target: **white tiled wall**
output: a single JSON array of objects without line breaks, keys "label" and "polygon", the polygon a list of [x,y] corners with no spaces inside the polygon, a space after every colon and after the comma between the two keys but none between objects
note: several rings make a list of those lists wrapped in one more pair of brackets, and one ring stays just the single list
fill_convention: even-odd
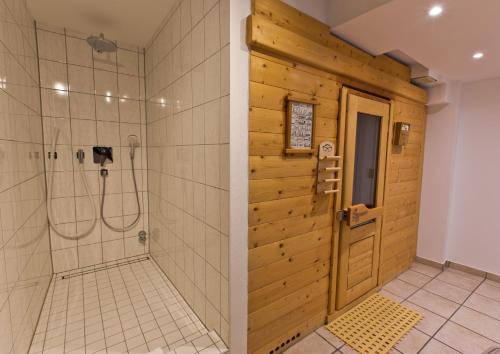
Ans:
[{"label": "white tiled wall", "polygon": [[152,42],[146,49],[146,75],[148,147],[148,162],[151,244],[151,253],[208,328],[216,330],[227,343],[228,337],[228,281],[229,149],[229,0],[181,0],[166,20]]},{"label": "white tiled wall", "polygon": [[[143,214],[138,225],[129,232],[114,232],[99,220],[92,234],[77,240],[64,239],[51,230],[51,241],[54,271],[58,272],[83,267],[147,252],[149,245],[139,242],[137,235],[140,230],[147,230],[147,196],[146,135],[144,93],[144,53],[136,48],[118,43],[118,52],[100,54],[93,50],[85,41],[88,35],[67,29],[55,28],[51,26],[37,25],[45,152],[48,184],[54,175],[54,218],[59,227],[72,234],[80,232],[86,228],[92,215],[89,201],[84,190],[76,157],[77,150],[83,148],[85,152],[85,171],[94,199],[94,205],[99,209],[102,190],[102,178],[99,174],[99,165],[93,163],[92,146],[112,146],[114,162],[108,165],[109,173],[107,177],[105,215],[112,225],[120,227],[133,221],[137,212],[127,138],[131,133],[141,138],[141,146],[136,153],[135,166]],[[52,174],[48,153],[51,149],[54,124],[61,130],[57,148],[58,157]]]},{"label": "white tiled wall", "polygon": [[27,353],[52,274],[49,235],[46,215],[44,170],[43,161],[42,123],[40,115],[40,102],[35,30],[33,20],[28,13],[25,0],[0,0],[0,353]]}]

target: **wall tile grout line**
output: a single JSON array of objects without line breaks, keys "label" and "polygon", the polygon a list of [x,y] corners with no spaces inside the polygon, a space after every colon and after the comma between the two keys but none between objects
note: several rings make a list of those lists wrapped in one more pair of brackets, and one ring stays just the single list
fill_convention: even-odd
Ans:
[{"label": "wall tile grout line", "polygon": [[[227,247],[228,239],[226,207],[228,189],[225,155],[228,145],[225,129],[227,125],[227,89],[224,63],[226,59],[227,43],[221,43],[223,14],[220,1],[211,2],[201,9],[189,1],[179,2],[147,48],[145,61],[148,143],[149,201],[149,221],[152,231],[157,228],[160,238],[151,235],[150,249],[160,268],[165,271],[198,316],[218,331],[228,332],[227,318]],[[181,201],[180,193],[169,195],[171,189],[182,186],[189,195]],[[167,97],[169,103],[166,109],[160,107],[160,99]],[[174,168],[166,168],[163,163],[176,160]],[[173,106],[177,100],[181,100],[180,106]],[[162,159],[161,163],[154,162],[155,157]],[[166,181],[153,185],[149,182]],[[162,135],[167,130],[167,139]]]},{"label": "wall tile grout line", "polygon": [[[86,153],[84,172],[88,177],[93,197],[92,201],[100,210],[101,182],[98,167],[92,164],[92,147],[99,143],[106,144],[106,139],[115,139],[109,144],[115,147],[116,166],[110,166],[114,182],[109,194],[111,204],[116,203],[118,212],[111,213],[116,222],[123,224],[123,220],[134,214],[134,210],[125,206],[133,193],[125,181],[131,167],[125,165],[126,143],[122,137],[127,131],[139,135],[141,141],[140,154],[136,167],[141,206],[145,204],[146,193],[143,182],[147,179],[147,164],[141,162],[146,155],[143,134],[145,123],[141,118],[141,110],[146,109],[143,95],[144,77],[140,72],[139,67],[141,61],[139,49],[123,48],[119,43],[117,52],[109,56],[113,60],[112,64],[97,62],[99,56],[85,41],[84,34],[79,35],[65,28],[57,29],[40,26],[39,33],[51,33],[41,45],[46,49],[51,48],[47,38],[56,40],[64,45],[56,54],[48,51],[40,62],[60,65],[57,70],[65,69],[65,85],[67,85],[64,110],[53,108],[44,111],[42,115],[47,127],[47,123],[60,121],[69,127],[68,140],[58,143],[59,148],[71,150],[71,158],[65,157],[65,165],[55,167],[57,178],[63,181],[68,177],[67,186],[58,187],[53,199],[63,207],[73,199],[74,215],[68,215],[57,222],[63,227],[79,230],[91,219],[89,206],[85,193],[81,189],[81,179],[77,172],[77,163],[72,160],[74,150],[83,146]],[[98,224],[89,236],[84,239],[60,242],[52,249],[56,256],[56,272],[82,267],[90,263],[100,264],[112,259],[145,253],[145,244],[135,244],[133,231],[116,235],[104,228],[98,215]],[[48,93],[46,99],[57,93],[50,82],[55,78],[56,73],[47,72],[42,90]],[[101,106],[109,95],[104,93],[108,85],[114,102],[109,106]],[[141,212],[141,223],[138,228],[148,229],[144,222],[147,217],[146,213]],[[100,90],[97,75],[106,74],[101,80],[103,84]],[[73,192],[69,192],[69,179],[71,174]],[[85,60],[77,60],[79,55],[85,55]],[[124,120],[122,107],[129,118]],[[111,130],[115,128],[119,131],[115,134]],[[43,146],[48,149],[48,140]],[[73,166],[65,166],[71,162]],[[83,139],[90,135],[88,140]]]},{"label": "wall tile grout line", "polygon": [[[68,48],[66,34],[66,28],[64,28],[64,43],[65,57],[66,81],[65,85],[66,89],[66,94],[68,98],[68,104],[69,126],[71,146],[69,147],[70,153],[71,169],[71,173],[73,188],[73,202],[74,208],[75,226],[74,230],[76,236],[78,233],[78,216],[76,204],[76,188],[75,171],[73,157],[73,132],[72,121],[71,106],[70,83],[69,75],[68,52]],[[78,254],[78,246],[79,240],[75,238],[76,247],[77,253],[77,266],[80,267],[80,262]],[[56,171],[51,171],[51,180],[55,178],[54,173]],[[54,231],[54,235],[58,236]]]},{"label": "wall tile grout line", "polygon": [[[9,1],[2,0],[0,4],[1,22],[3,30],[0,46],[4,55],[2,62],[3,76],[0,80],[0,98],[2,105],[2,126],[0,143],[2,150],[2,177],[0,181],[1,204],[0,211],[2,222],[0,253],[0,278],[5,284],[0,302],[1,327],[0,346],[8,352],[28,352],[31,343],[35,343],[37,348],[42,350],[47,336],[48,318],[54,316],[51,310],[54,304],[51,297],[54,290],[54,279],[51,272],[50,241],[48,235],[46,217],[46,195],[44,179],[44,161],[39,74],[37,56],[38,48],[35,24],[30,15],[25,2]],[[37,332],[35,325],[45,329]]]}]

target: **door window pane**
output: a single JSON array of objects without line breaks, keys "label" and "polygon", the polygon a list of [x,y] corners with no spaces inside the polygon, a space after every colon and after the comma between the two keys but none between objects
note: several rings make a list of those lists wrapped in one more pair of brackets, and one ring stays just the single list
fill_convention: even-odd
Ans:
[{"label": "door window pane", "polygon": [[359,112],[357,119],[355,157],[353,195],[352,204],[364,204],[368,207],[374,207],[376,202],[376,191],[377,183],[380,131],[381,117]]}]

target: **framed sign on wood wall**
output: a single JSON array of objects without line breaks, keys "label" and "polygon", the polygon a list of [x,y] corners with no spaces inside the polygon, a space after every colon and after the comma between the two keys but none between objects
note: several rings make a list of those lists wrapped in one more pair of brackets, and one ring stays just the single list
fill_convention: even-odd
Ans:
[{"label": "framed sign on wood wall", "polygon": [[317,102],[289,97],[287,100],[286,129],[286,141],[285,154],[314,154],[314,136],[315,114],[315,106]]}]

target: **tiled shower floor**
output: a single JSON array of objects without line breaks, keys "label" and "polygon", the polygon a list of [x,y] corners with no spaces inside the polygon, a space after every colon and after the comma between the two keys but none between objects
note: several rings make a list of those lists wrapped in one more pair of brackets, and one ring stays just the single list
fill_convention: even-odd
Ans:
[{"label": "tiled shower floor", "polygon": [[215,332],[209,332],[200,321],[168,279],[148,256],[143,256],[54,275],[31,346],[30,353],[56,354],[61,353],[89,354],[94,353],[131,353],[138,354],[158,350],[154,353],[181,353],[185,354],[198,353],[208,354],[225,352],[226,347]]}]

